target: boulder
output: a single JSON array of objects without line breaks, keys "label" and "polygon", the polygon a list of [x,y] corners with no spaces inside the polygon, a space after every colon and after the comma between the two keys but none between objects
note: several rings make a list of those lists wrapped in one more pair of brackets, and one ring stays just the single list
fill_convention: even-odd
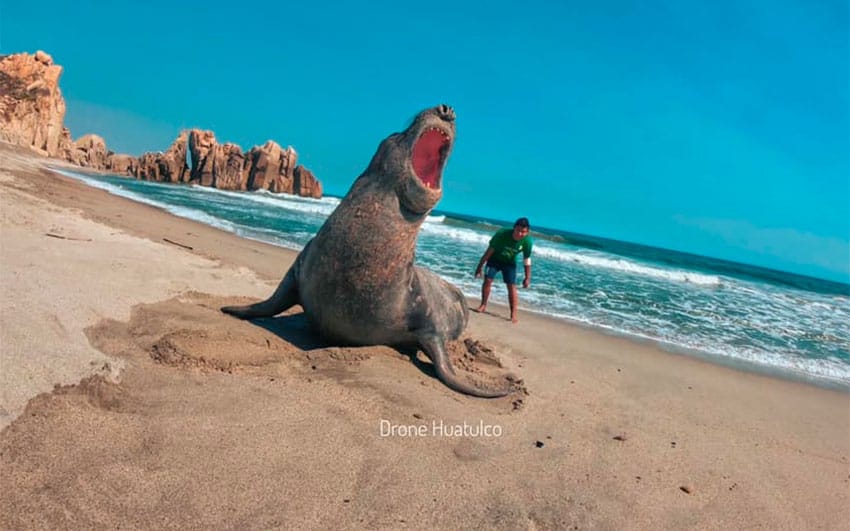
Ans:
[{"label": "boulder", "polygon": [[245,158],[239,146],[232,143],[216,144],[213,150],[213,181],[212,186],[219,189],[226,190],[242,191],[246,190],[247,173],[244,170]]},{"label": "boulder", "polygon": [[116,154],[112,153],[108,155],[105,169],[117,175],[135,175],[138,165],[138,159],[129,155],[123,154]]},{"label": "boulder", "polygon": [[83,167],[101,170],[106,168],[108,152],[105,140],[100,136],[93,134],[89,134],[81,137],[73,144],[73,150],[71,151],[69,160],[73,163]]},{"label": "boulder", "polygon": [[246,157],[247,181],[246,185],[248,190],[254,190],[287,191],[291,193],[297,154],[291,146],[284,150],[274,141],[269,140],[262,146],[258,146],[251,149]]},{"label": "boulder", "polygon": [[[135,177],[140,179],[161,182],[180,183],[189,181],[190,175],[187,157],[189,131],[182,131],[169,148],[164,152],[152,152],[144,153],[138,160],[138,164],[134,165],[129,161],[127,170]],[[120,159],[119,163],[124,164],[124,160]]]},{"label": "boulder", "polygon": [[323,193],[322,186],[319,181],[310,170],[301,165],[295,167],[292,191],[288,193],[293,193],[304,197],[321,198]]},{"label": "boulder", "polygon": [[213,172],[215,165],[215,156],[214,149],[217,144],[213,131],[205,131],[194,129],[188,132],[188,144],[191,162],[190,181],[205,186],[211,186],[214,182]]}]

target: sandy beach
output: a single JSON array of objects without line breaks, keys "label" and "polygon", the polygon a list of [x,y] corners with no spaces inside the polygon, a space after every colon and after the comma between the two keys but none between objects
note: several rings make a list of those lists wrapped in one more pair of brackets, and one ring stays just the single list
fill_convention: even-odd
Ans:
[{"label": "sandy beach", "polygon": [[414,528],[603,529],[839,529],[850,520],[850,394],[734,369],[528,313],[513,327],[504,308],[493,306],[488,314],[472,314],[465,338],[486,349],[476,357],[458,347],[456,364],[472,374],[514,373],[528,391],[493,400],[470,398],[447,389],[423,363],[388,347],[339,347],[311,333],[298,307],[277,318],[245,323],[220,313],[219,306],[263,298],[270,294],[295,257],[291,251],[245,239],[127,200],[48,171],[45,165],[58,163],[5,144],[0,145],[0,429],[0,528],[7,529],[127,528],[138,529]]}]

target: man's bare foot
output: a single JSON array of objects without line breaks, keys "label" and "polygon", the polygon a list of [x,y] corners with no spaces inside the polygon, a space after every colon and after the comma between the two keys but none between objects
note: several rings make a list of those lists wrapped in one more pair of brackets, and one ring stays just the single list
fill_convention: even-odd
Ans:
[{"label": "man's bare foot", "polygon": [[512,315],[511,317],[511,321],[513,324],[517,324],[518,322],[518,317],[516,315]]},{"label": "man's bare foot", "polygon": [[484,313],[486,310],[486,305],[482,304],[477,308],[476,312],[480,313]]}]

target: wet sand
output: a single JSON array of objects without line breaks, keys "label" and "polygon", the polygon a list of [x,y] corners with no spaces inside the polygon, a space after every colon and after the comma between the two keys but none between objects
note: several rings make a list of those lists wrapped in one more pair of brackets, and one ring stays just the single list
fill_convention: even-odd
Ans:
[{"label": "wet sand", "polygon": [[472,313],[466,338],[477,343],[453,345],[458,372],[473,378],[500,378],[509,372],[522,379],[526,391],[496,400],[475,399],[452,392],[435,379],[424,359],[386,347],[340,347],[312,334],[298,308],[276,318],[243,323],[218,312],[219,305],[266,297],[296,256],[292,252],[234,236],[101,191],[42,169],[49,160],[0,144],[0,318],[0,528],[9,529],[60,528],[434,528],[765,528],[770,529],[839,528],[850,519],[850,394],[740,371],[527,313],[512,327],[505,309],[493,306],[487,314]]}]

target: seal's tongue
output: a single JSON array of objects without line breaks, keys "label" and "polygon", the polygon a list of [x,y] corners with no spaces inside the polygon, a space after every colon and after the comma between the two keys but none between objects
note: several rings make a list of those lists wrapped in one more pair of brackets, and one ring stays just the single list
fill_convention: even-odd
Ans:
[{"label": "seal's tongue", "polygon": [[413,148],[412,155],[412,162],[414,171],[425,186],[431,189],[435,189],[440,187],[440,179],[445,150],[449,147],[449,139],[444,133],[436,129],[429,129],[422,134],[417,140]]}]

